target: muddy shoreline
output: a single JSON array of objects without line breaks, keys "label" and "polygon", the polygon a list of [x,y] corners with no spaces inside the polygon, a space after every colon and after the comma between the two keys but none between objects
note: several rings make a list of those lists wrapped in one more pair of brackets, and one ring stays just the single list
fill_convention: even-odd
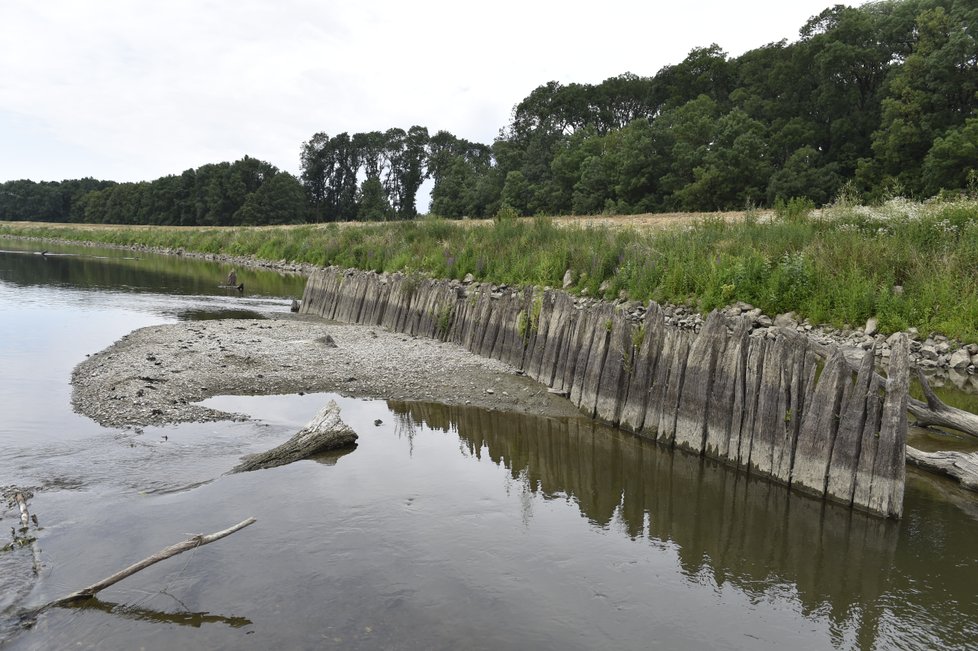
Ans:
[{"label": "muddy shoreline", "polygon": [[217,395],[255,395],[333,392],[353,397],[435,402],[558,417],[581,417],[569,401],[549,393],[546,388],[500,362],[476,356],[455,345],[388,332],[378,328],[332,323],[316,318],[276,314],[267,319],[234,319],[176,323],[138,329],[78,365],[71,376],[73,409],[107,427],[136,427],[245,418],[194,404]]}]

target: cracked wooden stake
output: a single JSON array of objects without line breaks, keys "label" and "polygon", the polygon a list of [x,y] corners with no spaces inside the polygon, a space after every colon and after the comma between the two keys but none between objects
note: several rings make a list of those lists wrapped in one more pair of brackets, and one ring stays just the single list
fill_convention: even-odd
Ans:
[{"label": "cracked wooden stake", "polygon": [[27,507],[26,501],[22,493],[18,491],[13,495],[19,506],[21,514],[21,519],[23,528],[27,528],[29,523],[29,513]]},{"label": "cracked wooden stake", "polygon": [[156,563],[181,553],[221,539],[254,523],[257,518],[251,517],[227,529],[210,534],[201,534],[165,548],[155,554],[116,573],[94,584],[52,602],[45,607],[59,606],[86,599],[93,598],[98,592],[107,588],[139,571]]}]

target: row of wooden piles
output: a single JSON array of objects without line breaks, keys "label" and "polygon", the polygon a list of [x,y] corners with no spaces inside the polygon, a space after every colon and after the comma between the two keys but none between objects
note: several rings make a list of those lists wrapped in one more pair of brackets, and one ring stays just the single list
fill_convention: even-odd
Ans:
[{"label": "row of wooden piles", "polygon": [[651,302],[640,320],[616,304],[599,301],[583,302],[560,290],[493,288],[398,274],[390,275],[330,268],[314,273],[307,282],[301,311],[336,321],[381,326],[397,332],[455,342],[474,353],[506,362],[556,391],[562,392],[586,414],[667,445],[720,460],[803,492],[890,517],[901,517],[903,500],[909,376],[909,341],[901,337],[892,347],[886,380],[874,371],[874,350],[866,351],[857,369],[851,368],[840,350],[822,357],[805,336],[786,329],[753,334],[747,317],[731,319],[712,312],[698,334],[666,323],[662,308]]}]

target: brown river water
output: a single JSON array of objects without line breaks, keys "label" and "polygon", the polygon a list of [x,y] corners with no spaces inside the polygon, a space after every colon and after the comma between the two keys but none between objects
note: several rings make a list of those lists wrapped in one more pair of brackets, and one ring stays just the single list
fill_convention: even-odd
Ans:
[{"label": "brown river water", "polygon": [[[0,239],[0,350],[0,486],[29,489],[34,543],[0,553],[0,648],[30,649],[978,649],[978,499],[946,482],[909,470],[904,519],[888,522],[813,500],[724,467],[582,419],[556,419],[420,403],[369,401],[332,394],[218,397],[205,404],[251,416],[251,420],[138,429],[105,429],[71,410],[69,378],[73,366],[137,327],[186,319],[246,317],[285,310],[302,289],[302,278],[238,269],[245,296],[216,287],[228,270],[214,263],[65,247],[35,256],[38,246]],[[270,470],[226,475],[242,456],[284,442],[331,398],[337,399],[344,418],[360,435],[356,449]],[[158,564],[108,589],[84,606],[29,612],[193,534],[218,531],[252,515],[258,523],[220,541]],[[19,523],[18,509],[0,501],[0,531],[6,539]],[[972,442],[928,440],[921,444],[974,449]],[[948,389],[945,399],[970,405],[975,396]]]}]

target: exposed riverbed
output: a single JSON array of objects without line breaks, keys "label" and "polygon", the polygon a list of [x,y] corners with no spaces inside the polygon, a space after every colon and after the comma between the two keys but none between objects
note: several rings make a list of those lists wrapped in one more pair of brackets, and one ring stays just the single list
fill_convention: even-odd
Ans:
[{"label": "exposed riverbed", "polygon": [[461,404],[539,415],[578,416],[573,406],[499,362],[478,357],[455,345],[400,335],[377,328],[325,323],[318,319],[281,317],[266,319],[212,320],[156,326],[138,330],[80,364],[73,373],[73,403],[77,410],[105,426],[144,425],[227,419],[235,416],[193,403],[217,395],[287,394],[332,391],[365,398],[432,401],[447,404]]}]

